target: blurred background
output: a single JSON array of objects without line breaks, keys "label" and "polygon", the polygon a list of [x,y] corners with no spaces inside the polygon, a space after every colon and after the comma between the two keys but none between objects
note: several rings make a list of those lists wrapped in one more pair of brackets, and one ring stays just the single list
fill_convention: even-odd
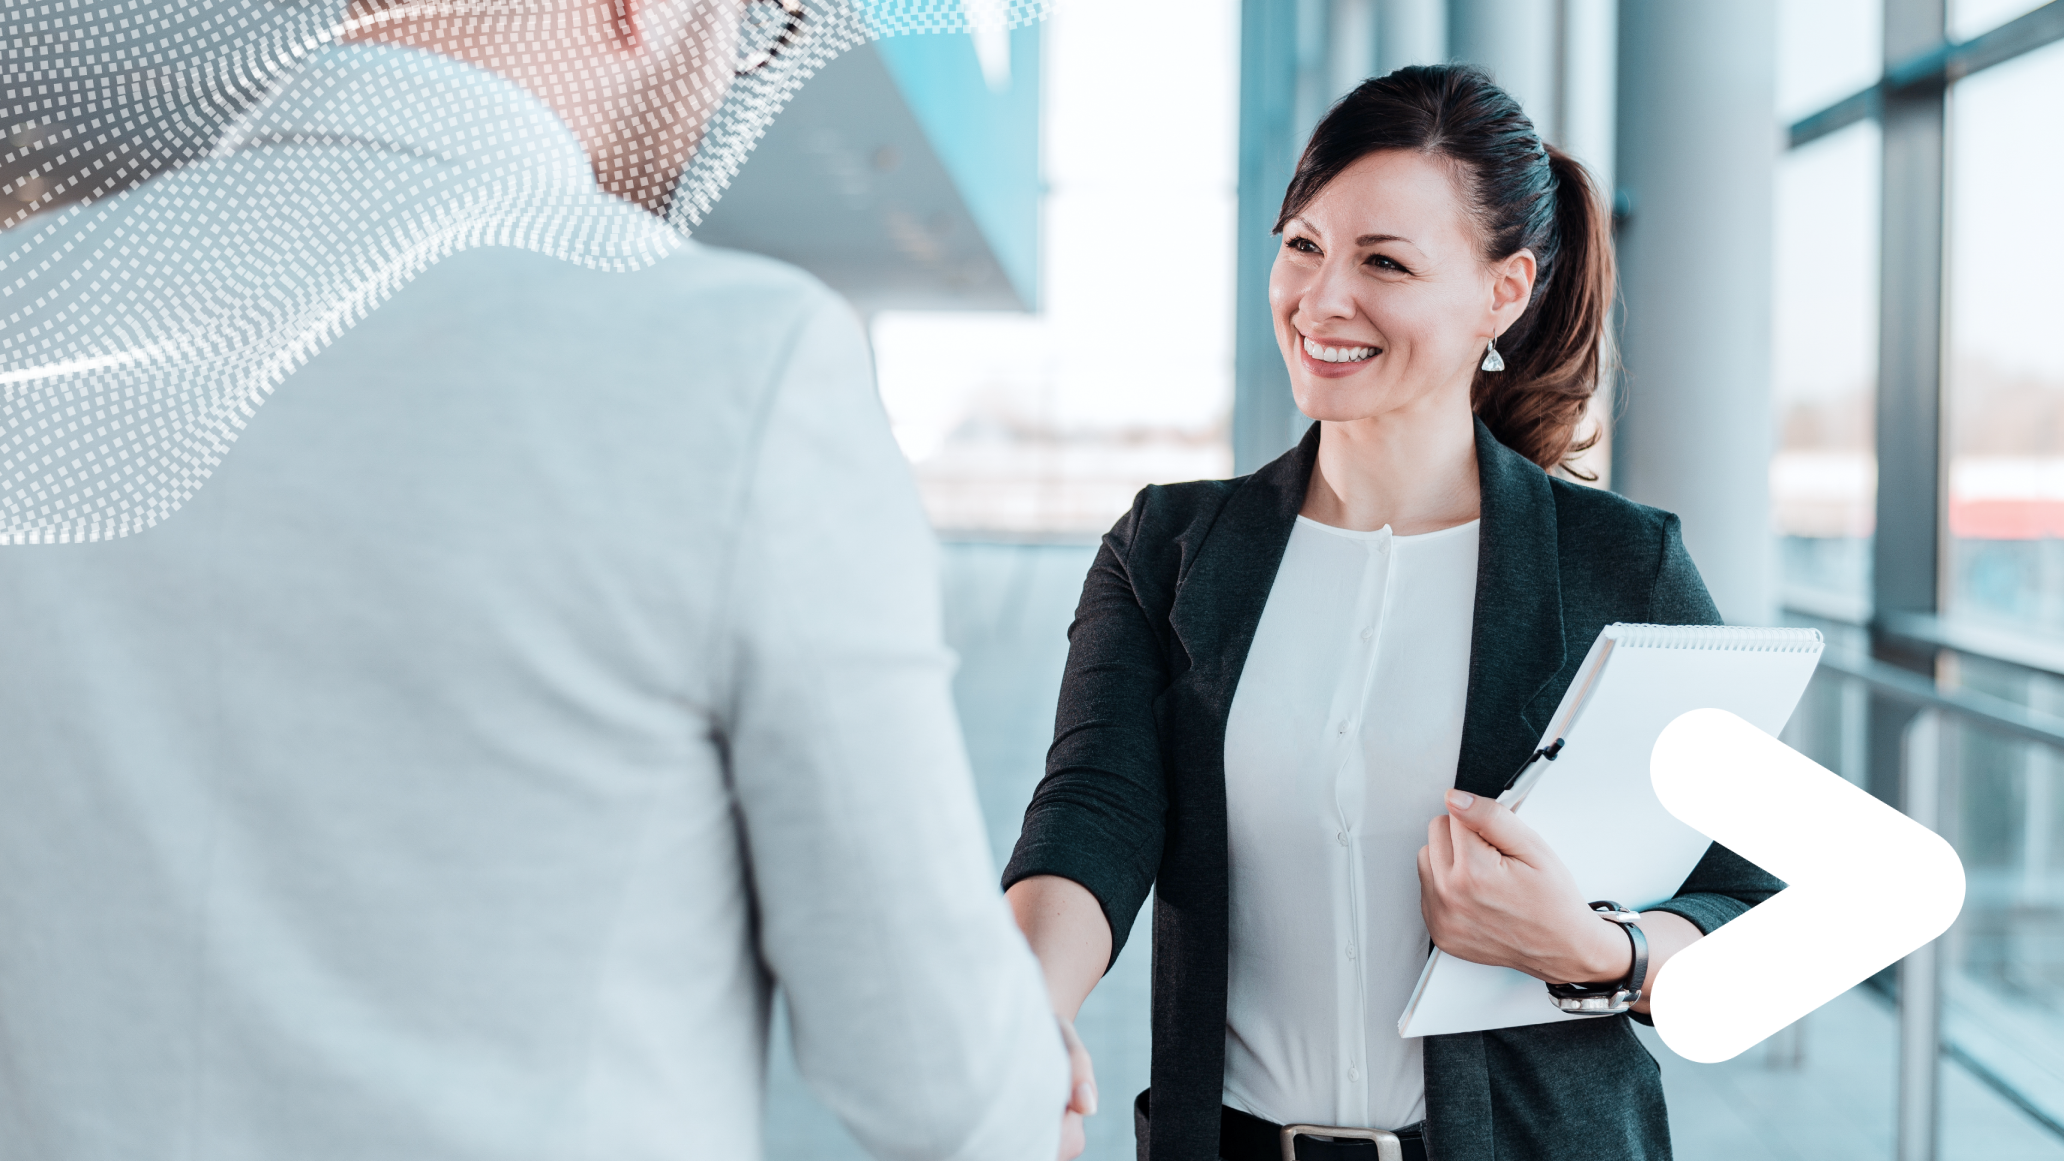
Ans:
[{"label": "blurred background", "polygon": [[[795,261],[845,294],[869,323],[883,400],[945,546],[949,634],[963,661],[956,690],[999,862],[1042,767],[1073,601],[1097,539],[1144,484],[1252,471],[1302,434],[1265,311],[1270,226],[1302,139],[1330,103],[1361,79],[1405,64],[1455,59],[1483,63],[1612,192],[1624,280],[1616,373],[1593,416],[1607,435],[1588,462],[1600,485],[1681,513],[1689,546],[1730,622],[1818,626],[1831,648],[1787,740],[1952,839],[1971,874],[1968,906],[1948,936],[1732,1063],[1694,1066],[1647,1037],[1665,1072],[1679,1158],[2064,1158],[2064,568],[2064,237],[2055,220],[2064,198],[2064,0],[1094,0],[1017,32],[889,39],[857,50],[816,77],[774,126],[699,237]],[[1128,1098],[1147,1084],[1146,940],[1134,941],[1080,1022],[1099,1067],[1105,1112],[1090,1123],[1090,1158],[1133,1157]],[[779,1038],[767,1121],[770,1157],[861,1156],[795,1074]],[[1743,981],[1744,1004],[1784,981]]]}]

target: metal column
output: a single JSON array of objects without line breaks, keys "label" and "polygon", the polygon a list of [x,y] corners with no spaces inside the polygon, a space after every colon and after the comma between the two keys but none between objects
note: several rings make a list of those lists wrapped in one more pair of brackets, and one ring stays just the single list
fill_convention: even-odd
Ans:
[{"label": "metal column", "polygon": [[1300,63],[1308,70],[1319,62],[1300,62],[1300,18],[1315,5],[1284,0],[1245,0],[1242,6],[1235,333],[1235,393],[1233,427],[1235,472],[1252,472],[1294,444],[1303,427],[1275,338],[1266,287],[1277,241],[1270,232],[1310,123],[1300,120],[1299,97]]},{"label": "metal column", "polygon": [[1448,11],[1448,32],[1451,58],[1480,65],[1490,72],[1498,85],[1518,100],[1542,135],[1552,141],[1561,139],[1562,120],[1561,49],[1562,4],[1531,0],[1451,0]]},{"label": "metal column", "polygon": [[1418,64],[1436,64],[1446,59],[1448,40],[1446,0],[1382,0],[1378,8],[1377,54],[1378,72],[1386,74],[1398,68]]},{"label": "metal column", "polygon": [[1623,415],[1613,438],[1613,485],[1630,497],[1680,514],[1686,543],[1725,618],[1737,624],[1769,624],[1775,617],[1774,549],[1769,527],[1771,260],[1765,247],[1729,247],[1726,261],[1714,259],[1722,239],[1769,239],[1776,148],[1774,96],[1776,12],[1773,0],[1665,4],[1623,0],[1619,12],[1617,169],[1631,212],[1618,234],[1623,278]]},{"label": "metal column", "polygon": [[[1945,87],[1939,75],[1901,86],[1889,72],[1893,65],[1942,46],[1946,32],[1945,0],[1885,0],[1884,21],[1888,81],[1882,94],[1882,180],[1880,312],[1876,433],[1877,486],[1872,585],[1874,619],[1890,614],[1937,612],[1942,501],[1940,438],[1944,263]],[[1912,710],[1874,697],[1869,728],[1872,791],[1896,805],[1901,743]],[[1935,650],[1893,638],[1874,625],[1871,652],[1882,661],[1933,677]]]},{"label": "metal column", "polygon": [[[1876,452],[1878,467],[1872,586],[1873,620],[1900,613],[1934,614],[1938,609],[1942,497],[1940,437],[1943,327],[1946,88],[1939,76],[1901,85],[1890,67],[1943,45],[1947,29],[1944,0],[1886,0],[1884,23],[1888,79],[1881,93],[1882,157],[1881,267]],[[1897,1140],[1900,1159],[1937,1158],[1940,1063],[1941,952],[1938,941],[1909,956],[1899,967],[1900,1061]],[[1940,747],[1933,719],[1880,697],[1872,697],[1868,726],[1871,790],[1931,827],[1936,822]],[[1934,677],[1935,650],[1885,634],[1880,621],[1872,630],[1872,653],[1886,663]]]},{"label": "metal column", "polygon": [[[1938,1158],[1939,1145],[1942,943],[1938,938],[1910,954],[1899,964],[1897,1156],[1901,1160]],[[1929,709],[1916,715],[1905,737],[1902,796],[1906,813],[1917,822],[1939,832],[1943,746],[1942,715]]]},{"label": "metal column", "polygon": [[[1890,74],[1883,99],[1881,267],[1876,447],[1878,467],[1872,593],[1875,613],[1936,613],[1941,503],[1939,421],[1941,412],[1944,257],[1945,86],[1940,75],[1925,76],[1903,86]],[[1885,0],[1885,57],[1888,67],[1942,46],[1946,26],[1943,0]],[[1882,660],[1931,673],[1932,657],[1917,658],[1878,648]]]}]

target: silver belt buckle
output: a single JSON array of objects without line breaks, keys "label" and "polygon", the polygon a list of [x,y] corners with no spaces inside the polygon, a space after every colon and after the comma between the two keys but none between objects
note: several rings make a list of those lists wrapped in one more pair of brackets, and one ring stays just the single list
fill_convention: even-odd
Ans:
[{"label": "silver belt buckle", "polygon": [[1285,1162],[1295,1162],[1297,1155],[1295,1151],[1295,1138],[1300,1135],[1369,1140],[1375,1144],[1379,1162],[1402,1162],[1403,1157],[1401,1141],[1396,1133],[1388,1130],[1327,1126],[1308,1124],[1285,1125],[1280,1132],[1281,1155]]}]

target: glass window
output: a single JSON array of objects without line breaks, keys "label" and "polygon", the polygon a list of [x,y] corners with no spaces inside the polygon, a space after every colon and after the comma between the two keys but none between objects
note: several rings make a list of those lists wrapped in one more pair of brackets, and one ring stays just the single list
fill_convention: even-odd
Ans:
[{"label": "glass window", "polygon": [[[2053,227],[2064,157],[2029,142],[2051,140],[2064,102],[2064,43],[1982,71],[1952,88],[1949,109],[1949,258],[1944,451],[1946,456],[1945,615],[1966,625],[2010,631],[2023,642],[2064,641],[2064,352],[2054,340],[2060,298],[2053,272],[2064,265],[2064,240]],[[1953,736],[1947,783],[1956,808],[1945,822],[1970,877],[1965,911],[1945,941],[1954,974],[1946,988],[1945,1032],[1952,1044],[2055,1117],[2064,1117],[2064,889],[2064,754],[1970,728]],[[2064,711],[2064,680],[1964,654],[1944,666],[1942,679],[2054,715]]]},{"label": "glass window", "polygon": [[1847,620],[1864,620],[1868,613],[1871,537],[1875,511],[1874,408],[1877,346],[1880,132],[1875,122],[1863,122],[1789,153],[1780,160],[1776,179],[1773,410],[1778,425],[1771,471],[1772,504],[1787,605]]},{"label": "glass window", "polygon": [[2064,106],[2064,42],[1977,74],[1954,87],[1950,112],[1950,249],[1947,414],[1947,591],[1943,608],[1952,615],[2064,640],[2064,346],[2056,342],[2060,301],[2056,272],[2064,267],[2064,237],[2053,226],[2060,189],[2064,189],[2064,154],[2031,143],[2051,141]]},{"label": "glass window", "polygon": [[[2064,1119],[2064,842],[2064,753],[1966,726],[1946,737],[1943,832],[1955,847],[1968,875],[1964,910],[1944,941],[1951,975],[1945,983],[1944,1032],[1952,1045],[2055,1119]],[[1946,666],[1946,680],[2054,715],[2064,710],[2064,680],[1965,654]]]},{"label": "glass window", "polygon": [[1046,24],[1042,310],[1034,316],[970,312],[882,312],[871,327],[883,399],[935,526],[945,532],[1025,539],[1090,539],[1108,529],[1146,483],[1228,476],[1231,472],[1232,331],[1238,105],[1238,5],[1227,0],[1140,0],[1084,19],[1059,11]]},{"label": "glass window", "polygon": [[1950,0],[1948,11],[1950,38],[1959,41],[1968,40],[2020,16],[2041,6],[2047,0]]},{"label": "glass window", "polygon": [[1777,109],[1781,121],[1787,124],[1875,83],[1882,69],[1882,0],[1789,0],[1778,7]]}]

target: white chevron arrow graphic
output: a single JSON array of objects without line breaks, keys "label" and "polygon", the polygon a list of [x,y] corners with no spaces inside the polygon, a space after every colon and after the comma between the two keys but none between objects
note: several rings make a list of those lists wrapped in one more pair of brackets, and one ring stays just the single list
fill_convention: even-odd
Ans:
[{"label": "white chevron arrow graphic", "polygon": [[1788,883],[1788,888],[1669,959],[1657,977],[1652,1015],[1656,1030],[1673,1051],[1696,1062],[1727,1061],[1945,932],[1960,912],[1965,896],[1965,871],[1951,846],[1941,837],[1737,716],[1720,709],[1684,713],[1663,730],[1651,752],[1651,780],[1660,802],[1677,818]]}]

